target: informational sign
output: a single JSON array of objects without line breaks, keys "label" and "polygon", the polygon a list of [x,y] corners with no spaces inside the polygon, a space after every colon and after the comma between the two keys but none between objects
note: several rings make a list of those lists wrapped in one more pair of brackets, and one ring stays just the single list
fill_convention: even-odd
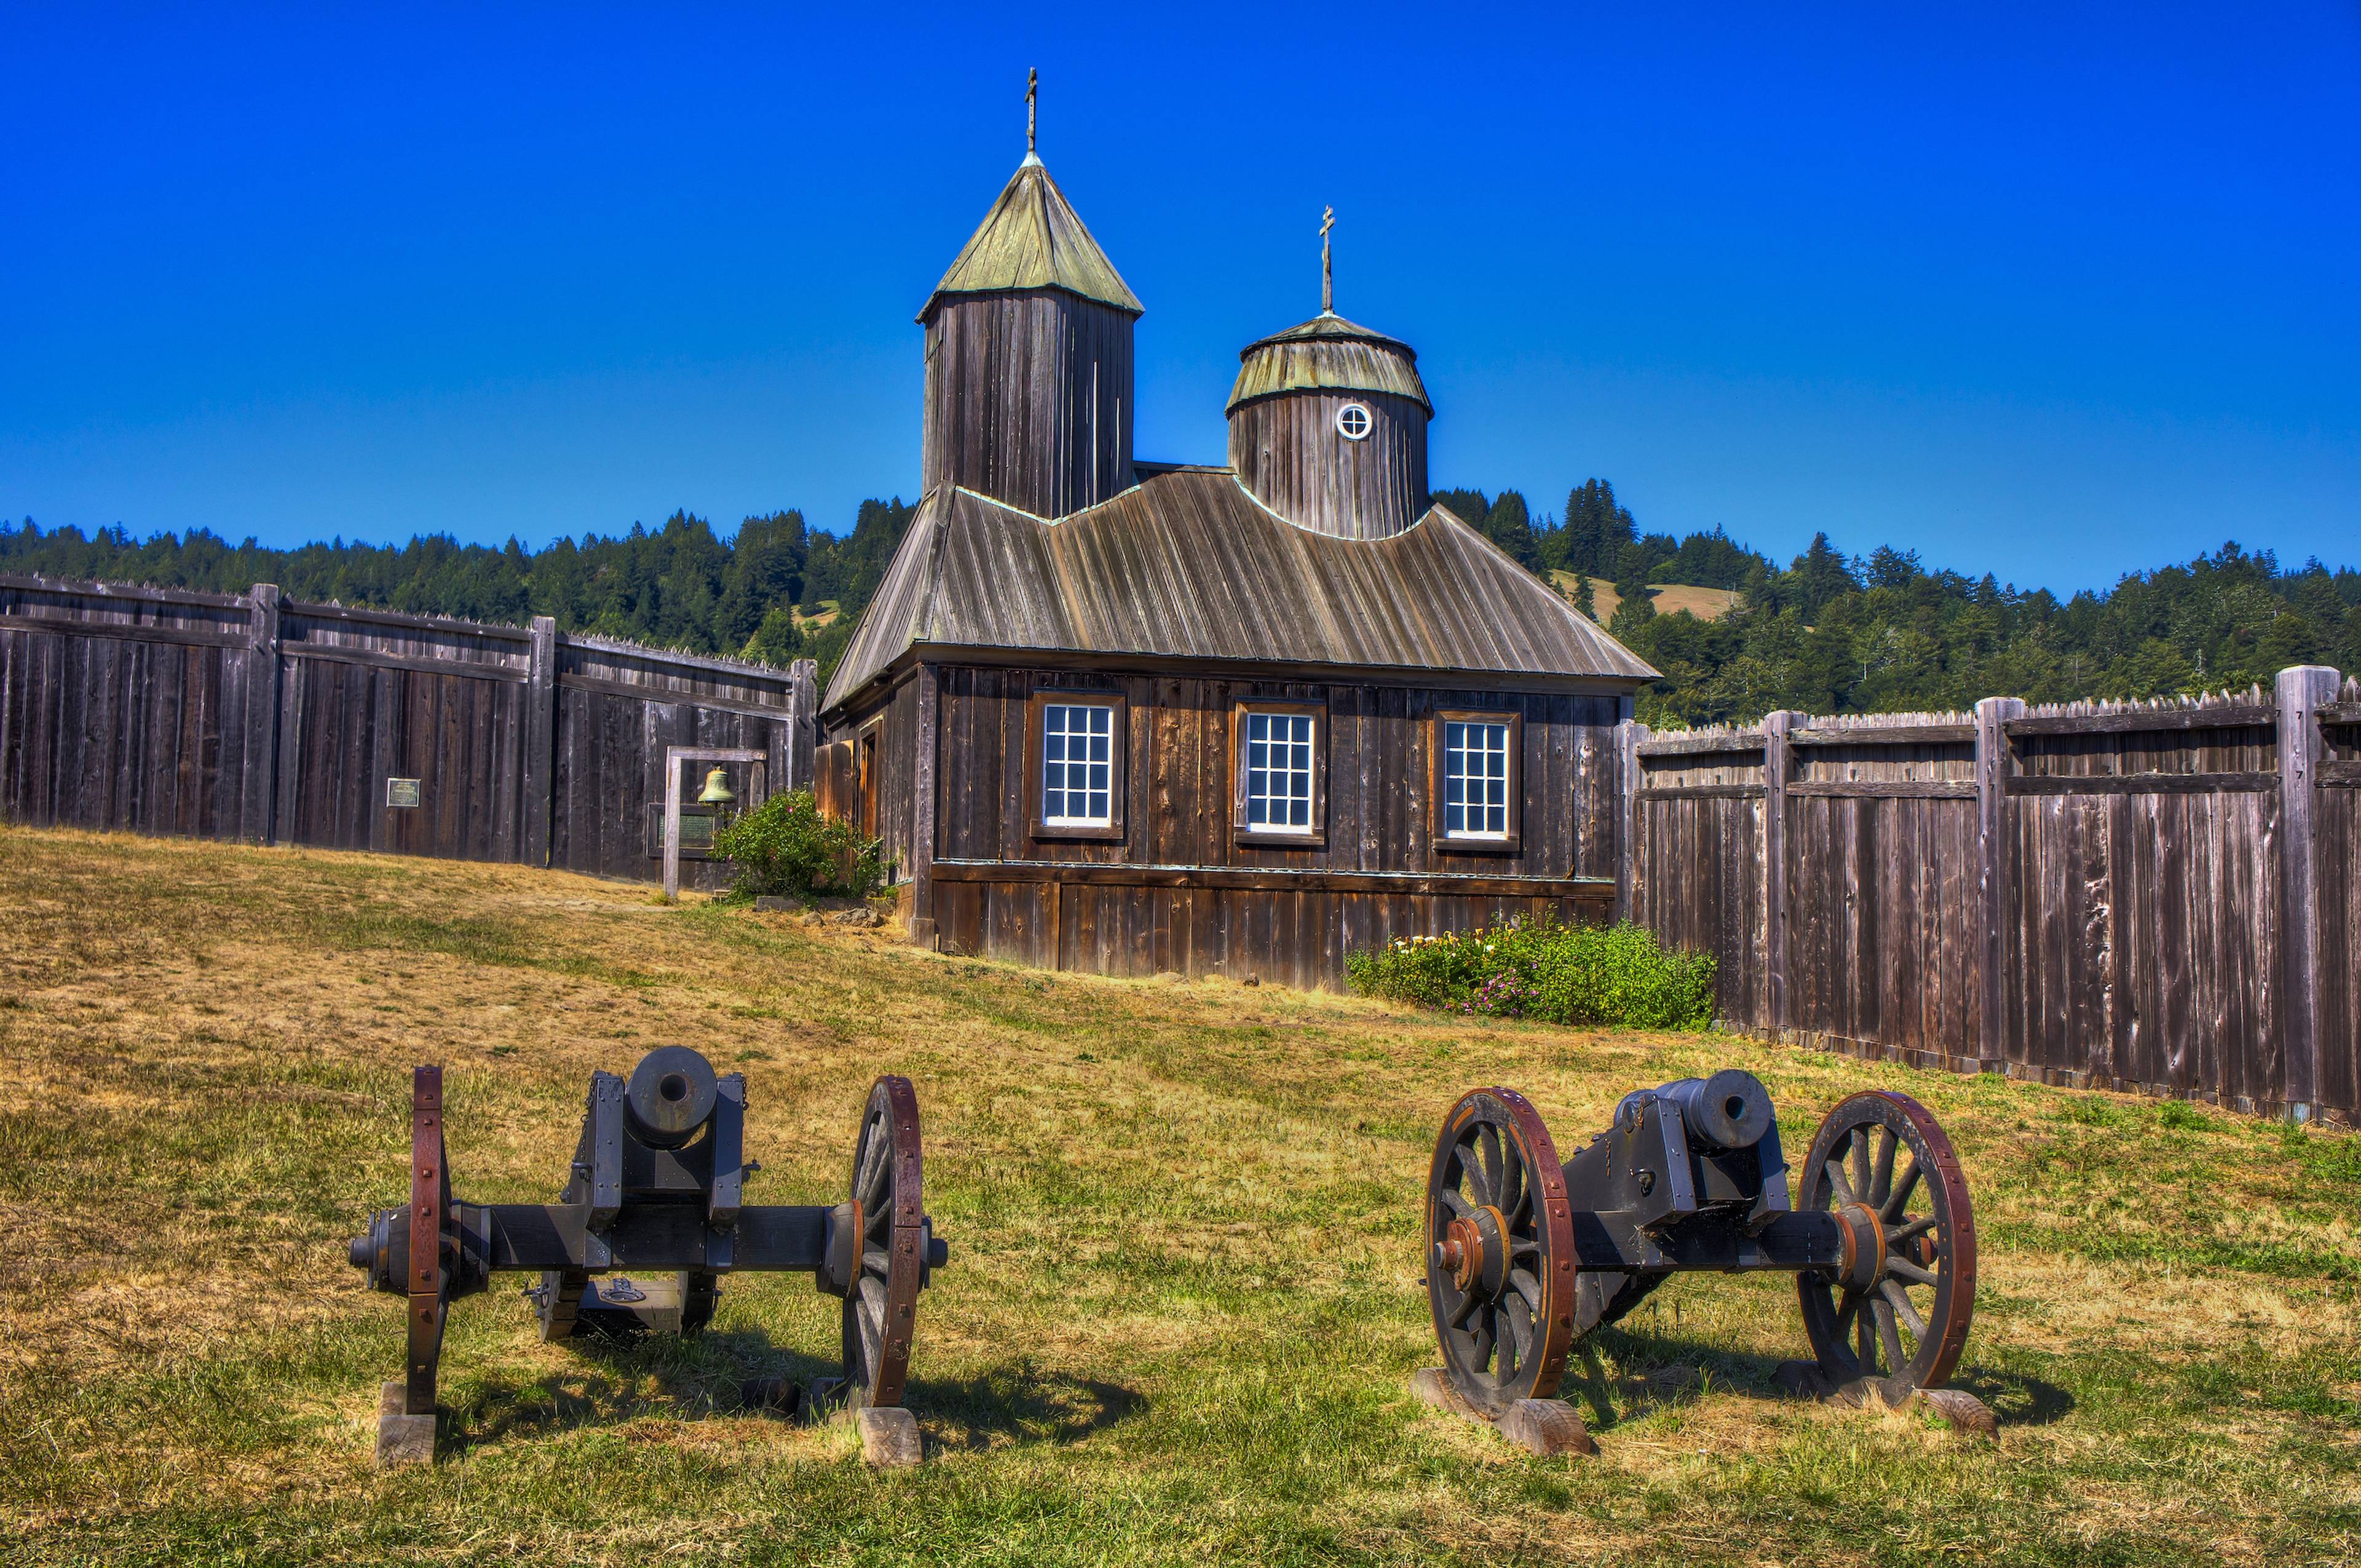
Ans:
[{"label": "informational sign", "polygon": [[421,780],[413,778],[390,778],[387,779],[387,795],[386,804],[389,808],[417,808],[421,803]]},{"label": "informational sign", "polygon": [[[709,858],[717,819],[711,807],[697,805],[684,805],[679,809],[679,848],[684,857],[691,859]],[[652,802],[647,808],[647,854],[650,859],[661,860],[664,852],[663,819],[664,806]]]}]

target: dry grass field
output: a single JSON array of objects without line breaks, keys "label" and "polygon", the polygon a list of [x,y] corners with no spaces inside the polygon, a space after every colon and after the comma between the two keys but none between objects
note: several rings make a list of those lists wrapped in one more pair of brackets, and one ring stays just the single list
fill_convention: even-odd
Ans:
[{"label": "dry grass field", "polygon": [[[876,936],[711,906],[663,907],[642,890],[521,870],[0,829],[0,1519],[21,1563],[2349,1563],[2361,1556],[2361,1349],[2356,1349],[2361,1157],[2353,1140],[2182,1107],[1916,1072],[1730,1040],[1490,1025],[1264,988],[1051,976],[917,953]],[[1433,1354],[1415,1255],[1421,1181],[1440,1113],[1463,1089],[1497,1080],[1526,1090],[1569,1148],[1630,1089],[1726,1062],[1763,1075],[1794,1146],[1851,1089],[1899,1086],[1928,1102],[1960,1148],[1978,1203],[1983,1288],[1960,1378],[2000,1413],[1997,1446],[1912,1418],[1781,1400],[1771,1370],[1806,1349],[1791,1287],[1766,1277],[1677,1280],[1594,1344],[1570,1390],[1602,1444],[1598,1457],[1537,1461],[1414,1402],[1405,1382]],[[931,1453],[917,1472],[873,1475],[842,1427],[801,1428],[739,1409],[741,1377],[815,1372],[834,1345],[833,1307],[801,1276],[733,1281],[706,1337],[617,1350],[541,1345],[512,1280],[455,1308],[444,1366],[451,1428],[438,1468],[381,1475],[370,1464],[378,1384],[399,1367],[401,1310],[345,1264],[344,1240],[405,1189],[408,1069],[444,1062],[456,1186],[478,1201],[554,1196],[589,1074],[665,1041],[692,1044],[751,1078],[752,1201],[838,1201],[862,1096],[879,1070],[910,1073],[925,1108],[929,1207],[954,1253],[922,1301],[911,1392]]]},{"label": "dry grass field", "polygon": [[[1714,620],[1736,608],[1740,596],[1735,590],[1708,588],[1682,585],[1650,585],[1657,591],[1653,603],[1659,614],[1671,614],[1685,610],[1703,620]],[[1592,584],[1598,623],[1603,626],[1611,620],[1621,601],[1610,582],[1593,577]],[[1550,574],[1551,580],[1562,592],[1570,596],[1577,587],[1576,574],[1561,571]]]}]

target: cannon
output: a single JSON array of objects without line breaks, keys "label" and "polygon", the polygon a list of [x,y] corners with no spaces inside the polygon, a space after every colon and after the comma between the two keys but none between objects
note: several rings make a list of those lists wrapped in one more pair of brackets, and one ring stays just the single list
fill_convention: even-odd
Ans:
[{"label": "cannon", "polygon": [[743,1157],[745,1076],[719,1076],[697,1051],[674,1045],[649,1051],[628,1076],[593,1073],[579,1139],[560,1199],[550,1204],[476,1204],[454,1200],[445,1148],[441,1068],[416,1068],[412,1086],[411,1187],[408,1206],[377,1212],[348,1254],[372,1288],[408,1299],[406,1376],[382,1391],[378,1451],[381,1465],[432,1461],[440,1344],[450,1303],[487,1289],[494,1273],[538,1274],[527,1289],[544,1341],[591,1332],[621,1338],[653,1332],[695,1333],[712,1320],[724,1276],[746,1271],[811,1271],[820,1292],[841,1299],[841,1378],[820,1380],[799,1399],[806,1410],[837,1406],[861,1412],[868,1445],[915,1458],[917,1429],[901,1409],[917,1297],[949,1256],[923,1206],[919,1112],[909,1080],[888,1074],[873,1084],[855,1140],[849,1200],[834,1206],[747,1206],[742,1185],[760,1167]]},{"label": "cannon", "polygon": [[[1511,1424],[1574,1419],[1520,1408],[1522,1401],[1551,1403],[1576,1343],[1626,1314],[1674,1273],[1780,1270],[1795,1275],[1804,1325],[1825,1390],[1857,1404],[1872,1394],[1892,1405],[1943,1385],[1960,1358],[1971,1321],[1976,1260],[1971,1199],[1952,1146],[1930,1113],[1909,1095],[1886,1091],[1855,1093],[1831,1111],[1812,1139],[1793,1202],[1771,1096],[1754,1075],[1728,1069],[1626,1095],[1608,1129],[1564,1162],[1533,1105],[1513,1090],[1493,1086],[1468,1092],[1448,1113],[1433,1152],[1425,1198],[1426,1285],[1444,1365],[1421,1387],[1432,1398],[1551,1453],[1546,1434],[1514,1431]],[[1576,1422],[1565,1445],[1588,1446]]]}]

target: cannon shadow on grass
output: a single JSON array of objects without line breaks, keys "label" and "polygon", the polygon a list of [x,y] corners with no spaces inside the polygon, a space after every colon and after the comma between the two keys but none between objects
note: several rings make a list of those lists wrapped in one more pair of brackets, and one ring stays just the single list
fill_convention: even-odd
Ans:
[{"label": "cannon shadow on grass", "polygon": [[[1708,1389],[1773,1399],[1792,1398],[1778,1384],[1777,1373],[1786,1358],[1733,1350],[1721,1343],[1691,1336],[1613,1327],[1601,1329],[1576,1347],[1555,1397],[1578,1406],[1595,1431],[1672,1406]],[[1948,1386],[1970,1391],[1992,1409],[2004,1427],[2048,1425],[2075,1409],[2074,1396],[2057,1385],[2024,1374],[1969,1363],[1956,1370]],[[1614,1362],[1619,1374],[1609,1374],[1606,1360]]]},{"label": "cannon shadow on grass", "polygon": [[[777,1344],[765,1332],[744,1330],[677,1337],[651,1334],[633,1339],[612,1339],[588,1332],[569,1342],[573,1365],[537,1378],[508,1382],[490,1376],[475,1379],[465,1397],[453,1403],[444,1442],[450,1454],[508,1439],[529,1439],[574,1430],[615,1427],[643,1417],[738,1419],[752,1415],[741,1392],[746,1383],[773,1378],[803,1386],[841,1374],[835,1359]],[[924,1423],[929,1442],[949,1449],[982,1450],[1008,1440],[1071,1443],[1146,1409],[1138,1393],[1116,1384],[1040,1368],[1027,1357],[1003,1363],[972,1380],[910,1378],[903,1400]]]},{"label": "cannon shadow on grass", "polygon": [[776,1378],[802,1385],[840,1372],[834,1360],[783,1345],[760,1330],[708,1331],[691,1336],[651,1334],[618,1338],[586,1330],[566,1342],[569,1364],[539,1377],[511,1381],[489,1373],[448,1391],[451,1413],[445,1439],[446,1452],[455,1453],[511,1438],[529,1438],[579,1429],[613,1427],[648,1415],[688,1419],[751,1415],[741,1392],[744,1383]]},{"label": "cannon shadow on grass", "polygon": [[1137,1391],[1111,1382],[1040,1367],[1028,1356],[1001,1363],[978,1378],[960,1382],[912,1379],[905,1398],[926,1428],[928,1440],[949,1449],[984,1450],[1004,1440],[1062,1444],[1074,1442],[1146,1411],[1148,1402]]}]

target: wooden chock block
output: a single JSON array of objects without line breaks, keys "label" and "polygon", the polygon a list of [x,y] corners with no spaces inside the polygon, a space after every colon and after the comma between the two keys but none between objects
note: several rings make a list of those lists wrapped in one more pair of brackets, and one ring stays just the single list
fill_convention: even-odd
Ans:
[{"label": "wooden chock block", "polygon": [[861,1437],[864,1459],[873,1468],[892,1469],[915,1467],[922,1462],[922,1446],[919,1430],[911,1411],[902,1407],[874,1407],[859,1409],[854,1418]]},{"label": "wooden chock block", "polygon": [[408,1412],[406,1384],[399,1380],[382,1384],[376,1454],[377,1466],[383,1470],[434,1464],[438,1417],[432,1411],[418,1416]]},{"label": "wooden chock block", "polygon": [[1497,1427],[1503,1437],[1537,1455],[1547,1457],[1570,1453],[1596,1455],[1598,1447],[1572,1407],[1563,1400],[1525,1398],[1514,1401],[1498,1420]]},{"label": "wooden chock block", "polygon": [[1997,1442],[1996,1414],[1983,1401],[1965,1390],[1947,1387],[1916,1390],[1910,1407],[1931,1410],[1944,1420],[1954,1431],[1971,1438]]},{"label": "wooden chock block", "polygon": [[1503,1438],[1538,1455],[1550,1456],[1569,1453],[1598,1453],[1598,1447],[1571,1405],[1557,1399],[1517,1399],[1496,1420],[1463,1398],[1443,1368],[1425,1368],[1413,1375],[1411,1387],[1415,1396],[1432,1407],[1496,1430]]}]

